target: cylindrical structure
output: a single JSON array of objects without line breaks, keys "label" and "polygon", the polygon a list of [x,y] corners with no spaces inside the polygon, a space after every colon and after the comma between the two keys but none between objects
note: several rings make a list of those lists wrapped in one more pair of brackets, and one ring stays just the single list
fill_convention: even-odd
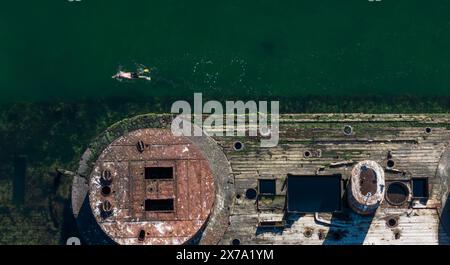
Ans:
[{"label": "cylindrical structure", "polygon": [[349,204],[357,213],[365,215],[374,213],[383,200],[385,191],[385,183],[384,170],[379,164],[374,161],[367,160],[358,163],[353,169],[349,187],[348,198]]},{"label": "cylindrical structure", "polygon": [[207,224],[214,205],[215,195],[215,180],[209,162],[204,156],[201,149],[186,137],[173,135],[169,129],[146,128],[129,132],[115,140],[106,147],[99,156],[90,174],[88,195],[92,213],[99,226],[107,237],[119,244],[131,245],[135,244],[158,245],[183,244],[195,241]]}]

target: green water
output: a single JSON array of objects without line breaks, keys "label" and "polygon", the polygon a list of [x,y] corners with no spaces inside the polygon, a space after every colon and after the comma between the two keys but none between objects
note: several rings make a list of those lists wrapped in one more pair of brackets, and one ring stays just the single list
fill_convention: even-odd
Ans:
[{"label": "green water", "polygon": [[[0,244],[64,244],[67,238],[77,234],[70,206],[71,179],[55,175],[55,167],[76,170],[80,157],[93,138],[112,124],[124,118],[153,111],[169,112],[171,103],[179,99],[192,100],[193,92],[204,92],[204,99],[226,100],[231,99],[279,100],[282,112],[367,112],[371,113],[450,112],[450,0],[383,0],[379,2],[364,0],[272,0],[152,0],[84,0],[77,2],[62,0],[24,1],[4,1],[0,8],[0,151]],[[155,68],[152,82],[118,82],[111,79],[120,65],[133,71],[135,62]],[[27,158],[26,176],[15,177],[14,157]],[[17,205],[13,200],[15,194],[25,197]]]},{"label": "green water", "polygon": [[[252,0],[202,1],[156,0],[151,1],[85,0],[78,2],[40,0],[42,1],[10,1],[3,3],[0,12],[0,97],[2,103],[21,101],[68,101],[116,98],[125,100],[163,97],[169,100],[192,97],[193,92],[203,92],[206,98],[276,98],[301,99],[306,96],[337,97],[363,97],[384,96],[443,97],[450,96],[450,2],[445,0],[384,0],[380,2],[370,2],[366,0],[290,0],[282,1]],[[111,79],[120,64],[132,71],[134,61],[157,69],[153,82],[120,83]]]}]

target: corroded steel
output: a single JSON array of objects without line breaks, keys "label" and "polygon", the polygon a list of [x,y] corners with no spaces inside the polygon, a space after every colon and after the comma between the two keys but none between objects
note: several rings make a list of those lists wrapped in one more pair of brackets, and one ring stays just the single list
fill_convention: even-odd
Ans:
[{"label": "corroded steel", "polygon": [[[449,115],[308,114],[290,114],[280,116],[280,145],[272,148],[261,148],[259,138],[218,136],[190,137],[189,141],[199,148],[206,159],[214,177],[215,197],[213,208],[201,234],[190,242],[204,244],[232,244],[236,242],[243,244],[449,244],[449,186],[450,136]],[[359,177],[363,184],[355,194],[363,195],[374,192],[373,177],[377,170],[369,171],[353,179],[352,169],[359,162],[368,160],[380,165],[380,172],[384,173],[386,189],[385,198],[371,214],[364,215],[355,205],[343,204],[342,212],[298,215],[299,214],[284,214],[284,203],[268,204],[263,208],[256,201],[245,196],[246,191],[258,189],[258,179],[273,175],[280,184],[276,187],[286,191],[287,187],[282,184],[288,174],[307,175],[317,175],[342,174],[342,185],[348,188],[347,195],[352,193],[351,182]],[[115,123],[91,143],[82,158],[72,189],[72,207],[84,241],[90,244],[110,244],[108,240],[100,236],[96,222],[92,224],[92,212],[86,197],[88,193],[86,182],[90,177],[101,152],[116,139],[134,130],[148,128],[170,128],[171,115],[145,114]],[[393,204],[386,193],[390,184],[398,182],[404,183],[412,194],[414,185],[413,179],[427,179],[427,195],[423,197],[410,196],[400,205]],[[343,127],[351,124],[354,130],[350,135],[343,133]],[[232,147],[237,140],[244,145],[243,150],[237,151]],[[136,240],[129,244],[139,243],[142,232],[138,229],[135,233]],[[284,227],[272,227],[274,222],[284,221]],[[130,143],[130,148],[138,149],[137,143]],[[306,151],[310,152],[312,156],[304,157]],[[143,234],[143,244],[149,238]],[[148,153],[144,142],[143,154]],[[267,221],[271,227],[265,227]],[[433,128],[430,133],[426,128]]]},{"label": "corroded steel", "polygon": [[[140,129],[120,137],[110,144],[100,155],[91,173],[89,185],[89,201],[94,215],[101,228],[111,239],[120,244],[150,244],[154,245],[175,244],[183,244],[195,236],[204,226],[210,214],[214,203],[215,193],[214,180],[209,165],[198,148],[187,137],[174,137],[168,129]],[[146,200],[152,200],[150,204],[158,200],[169,200],[173,198],[173,209],[166,205],[165,209],[146,209]],[[173,176],[155,177],[146,177],[146,168],[169,168]],[[111,203],[112,210],[110,214],[106,214],[103,206],[105,201]],[[111,193],[105,193],[105,185],[111,189]],[[110,183],[105,183],[105,176],[110,176]]]},{"label": "corroded steel", "polygon": [[366,160],[358,163],[353,168],[350,181],[349,204],[357,212],[361,214],[368,214],[372,213],[376,210],[383,200],[385,191],[385,180],[383,168],[375,161]]}]

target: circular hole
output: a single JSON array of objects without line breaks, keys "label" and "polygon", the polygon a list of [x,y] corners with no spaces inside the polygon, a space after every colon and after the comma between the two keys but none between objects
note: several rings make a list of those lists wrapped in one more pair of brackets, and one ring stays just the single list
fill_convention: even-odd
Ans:
[{"label": "circular hole", "polygon": [[408,188],[405,183],[399,182],[393,182],[388,186],[386,194],[386,198],[389,203],[393,205],[401,205],[405,203],[408,199],[410,194],[410,192]]},{"label": "circular hole", "polygon": [[240,199],[241,197],[240,193],[239,195],[238,193],[236,196],[237,199]]},{"label": "circular hole", "polygon": [[348,125],[346,125],[343,130],[345,135],[351,135],[353,133],[353,129],[352,126]]},{"label": "circular hole", "polygon": [[396,163],[392,160],[388,160],[387,163],[387,167],[389,168],[393,168],[395,164]]},{"label": "circular hole", "polygon": [[244,146],[242,142],[238,141],[236,141],[233,145],[234,150],[238,151],[242,150]]},{"label": "circular hole", "polygon": [[231,245],[240,245],[240,243],[241,243],[239,239],[233,239],[231,243],[233,244]]},{"label": "circular hole", "polygon": [[304,235],[306,238],[310,238],[311,237],[313,233],[312,230],[308,229],[304,231]]},{"label": "circular hole", "polygon": [[396,219],[394,218],[389,218],[386,223],[388,227],[392,228],[397,226],[398,223]]},{"label": "circular hole", "polygon": [[311,157],[311,152],[309,151],[305,151],[304,153],[304,157],[307,158]]},{"label": "circular hole", "polygon": [[139,235],[138,237],[139,241],[143,241],[145,238],[146,234],[145,230],[140,230]]},{"label": "circular hole", "polygon": [[425,131],[428,135],[429,134],[432,132],[432,129],[428,127],[425,129]]},{"label": "circular hole", "polygon": [[257,191],[254,189],[247,189],[246,192],[246,198],[251,200],[256,198],[257,194]]},{"label": "circular hole", "polygon": [[111,188],[108,186],[104,186],[103,188],[102,186],[101,192],[103,196],[107,196],[111,194]]}]

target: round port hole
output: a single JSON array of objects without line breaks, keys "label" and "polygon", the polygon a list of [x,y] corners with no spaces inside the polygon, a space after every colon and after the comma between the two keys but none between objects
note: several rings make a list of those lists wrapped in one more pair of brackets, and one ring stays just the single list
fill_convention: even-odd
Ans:
[{"label": "round port hole", "polygon": [[408,189],[407,185],[401,182],[394,182],[390,184],[389,185],[387,189],[386,196],[387,201],[392,205],[394,205],[399,206],[403,204],[408,200],[410,193],[409,189]]},{"label": "round port hole", "polygon": [[101,193],[103,196],[109,196],[111,193],[111,188],[108,186],[104,186],[103,188],[102,186]]},{"label": "round port hole", "polygon": [[303,233],[306,238],[311,238],[313,233],[314,232],[310,229],[308,229],[303,232],[305,233]]},{"label": "round port hole", "polygon": [[345,135],[351,135],[353,132],[353,127],[349,125],[348,125],[344,126],[344,127],[343,131]]},{"label": "round port hole", "polygon": [[246,198],[251,200],[255,199],[257,195],[257,191],[256,190],[251,188],[252,189],[247,189],[246,192]]},{"label": "round port hole", "polygon": [[236,151],[240,151],[244,148],[244,144],[242,142],[238,141],[236,141],[233,145],[234,150]]},{"label": "round port hole", "polygon": [[396,218],[389,218],[386,223],[389,228],[393,228],[397,226],[398,224],[398,222]]},{"label": "round port hole", "polygon": [[311,152],[309,151],[305,151],[304,153],[304,157],[307,158],[311,157]]},{"label": "round port hole", "polygon": [[395,164],[396,163],[392,160],[388,160],[387,163],[387,167],[389,168],[393,168]]}]

